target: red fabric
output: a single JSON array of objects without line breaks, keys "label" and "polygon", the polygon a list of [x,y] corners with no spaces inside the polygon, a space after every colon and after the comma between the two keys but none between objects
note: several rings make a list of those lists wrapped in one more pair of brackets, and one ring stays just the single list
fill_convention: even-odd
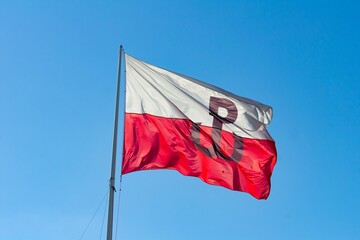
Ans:
[{"label": "red fabric", "polygon": [[[246,138],[242,138],[243,148],[241,158],[235,161],[224,158],[220,156],[230,156],[233,150],[234,140],[233,134],[225,131],[221,131],[220,150],[223,155],[209,156],[199,149],[191,136],[193,123],[189,120],[185,119],[174,119],[154,116],[147,114],[134,114],[126,113],[125,118],[125,129],[124,150],[122,171],[123,175],[135,171],[155,169],[173,169],[179,171],[182,175],[198,177],[207,183],[222,186],[234,190],[247,192],[258,199],[266,199],[270,192],[270,179],[276,160],[276,153],[275,142],[270,140],[259,140]],[[214,146],[214,142],[211,138],[212,128],[201,126],[200,142],[201,146],[208,147]]]}]

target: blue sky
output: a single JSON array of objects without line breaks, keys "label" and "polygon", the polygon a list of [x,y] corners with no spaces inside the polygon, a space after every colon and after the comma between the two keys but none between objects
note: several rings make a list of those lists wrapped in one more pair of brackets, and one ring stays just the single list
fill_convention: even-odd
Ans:
[{"label": "blue sky", "polygon": [[[360,239],[360,133],[360,32],[359,3],[355,1],[216,1],[209,0],[158,1],[39,1],[1,0],[0,6],[0,239],[79,239],[82,233],[108,189],[110,166],[118,50],[121,43],[127,53],[152,64],[191,76],[226,89],[236,94],[273,106],[274,116],[269,131],[277,143],[278,159],[272,178],[272,191],[268,200],[259,201],[246,194],[208,185],[195,178],[185,177],[174,171],[146,171],[128,174],[123,177],[118,234],[119,239]],[[82,239],[99,239],[105,205],[104,203]]]}]

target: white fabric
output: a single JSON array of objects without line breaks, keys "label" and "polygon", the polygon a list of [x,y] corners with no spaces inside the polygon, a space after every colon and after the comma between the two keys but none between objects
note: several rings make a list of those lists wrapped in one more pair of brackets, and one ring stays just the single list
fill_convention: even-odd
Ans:
[{"label": "white fabric", "polygon": [[[229,123],[222,126],[223,130],[232,132],[241,137],[257,139],[272,139],[266,130],[266,125],[270,123],[272,116],[272,108],[255,101],[237,96],[220,88],[214,86],[189,77],[166,70],[146,63],[125,54],[126,66],[126,112],[141,114],[145,113],[161,117],[172,118],[189,119],[193,122],[200,123],[202,125],[211,127],[213,123],[213,116],[209,114],[209,101],[211,96],[228,99],[234,103],[238,111],[238,115],[236,121],[232,124]],[[223,108],[219,108],[219,115],[224,118],[227,114],[227,110]]]}]

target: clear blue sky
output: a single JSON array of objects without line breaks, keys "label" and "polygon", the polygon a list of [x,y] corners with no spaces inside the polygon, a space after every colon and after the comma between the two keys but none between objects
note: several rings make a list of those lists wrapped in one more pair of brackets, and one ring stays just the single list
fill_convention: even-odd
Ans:
[{"label": "clear blue sky", "polygon": [[[277,144],[278,160],[272,179],[272,191],[268,200],[260,202],[247,194],[205,184],[197,178],[185,177],[174,171],[146,171],[128,174],[123,177],[118,238],[127,240],[148,239],[152,240],[205,239],[349,239],[360,239],[360,28],[359,1],[214,1],[210,0],[158,1],[131,0],[123,1],[33,1],[1,0],[0,8],[0,238],[13,240],[36,239],[78,239],[107,191],[110,166],[118,50],[119,44],[123,44],[127,53],[155,65],[191,76],[223,88],[239,95],[257,100],[273,107],[274,117],[269,129]],[[99,239],[105,204],[102,205],[83,239]]]}]

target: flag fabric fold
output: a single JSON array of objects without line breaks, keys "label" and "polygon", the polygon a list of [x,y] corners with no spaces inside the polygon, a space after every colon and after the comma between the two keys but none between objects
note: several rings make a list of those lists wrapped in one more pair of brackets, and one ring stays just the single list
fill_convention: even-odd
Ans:
[{"label": "flag fabric fold", "polygon": [[210,184],[221,186],[234,190],[247,192],[258,199],[266,199],[270,192],[270,179],[276,160],[276,152],[275,143],[266,129],[272,118],[272,108],[268,106],[252,100],[238,96],[219,88],[192,78],[157,67],[125,54],[126,66],[126,95],[123,160],[122,173],[126,174],[135,171],[157,169],[171,169],[179,171],[183,175],[197,177]]}]

